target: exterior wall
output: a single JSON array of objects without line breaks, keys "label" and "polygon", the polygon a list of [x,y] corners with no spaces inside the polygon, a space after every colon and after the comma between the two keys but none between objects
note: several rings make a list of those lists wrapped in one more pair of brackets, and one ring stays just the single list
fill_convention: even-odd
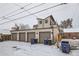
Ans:
[{"label": "exterior wall", "polygon": [[59,33],[58,29],[59,28],[55,27],[53,29],[54,33],[53,31],[54,35],[54,40],[57,41]]},{"label": "exterior wall", "polygon": [[[44,19],[40,19],[38,18],[37,17],[38,21],[38,28],[44,28]],[[42,24],[39,23],[41,20],[42,22]]]},{"label": "exterior wall", "polygon": [[76,37],[76,39],[79,39],[79,32],[66,32],[68,33],[64,33],[64,37],[62,38],[69,39],[73,39],[71,38]]},{"label": "exterior wall", "polygon": [[[38,20],[38,28],[47,28],[52,27],[50,25],[51,19],[52,18],[48,17],[44,19],[40,19]],[[42,22],[42,24],[39,23],[41,20]],[[44,22],[47,20],[47,23]]]},{"label": "exterior wall", "polygon": [[27,43],[27,32],[25,32],[25,40]]},{"label": "exterior wall", "polygon": [[17,32],[17,42],[19,39],[19,32]]},{"label": "exterior wall", "polygon": [[19,33],[16,33],[17,36],[16,37],[17,39],[15,40],[19,41]]},{"label": "exterior wall", "polygon": [[35,36],[37,40],[38,38],[38,43],[39,41],[39,32],[37,31],[35,31]]},{"label": "exterior wall", "polygon": [[[51,19],[50,21],[50,17],[49,17],[45,19],[44,22],[44,28],[48,28],[52,26],[50,26]],[[45,23],[46,19],[48,21],[49,22]]]}]

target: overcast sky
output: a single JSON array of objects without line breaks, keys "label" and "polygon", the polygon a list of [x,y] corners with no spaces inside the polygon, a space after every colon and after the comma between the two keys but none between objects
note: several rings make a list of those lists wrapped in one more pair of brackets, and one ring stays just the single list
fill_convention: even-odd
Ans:
[{"label": "overcast sky", "polygon": [[[68,4],[60,6],[47,10],[34,15],[29,16],[15,21],[10,22],[0,25],[0,34],[2,31],[6,31],[1,29],[9,29],[9,31],[11,27],[14,26],[15,23],[20,24],[20,23],[25,24],[29,24],[30,28],[31,27],[35,24],[37,24],[37,19],[36,21],[37,16],[39,18],[44,18],[52,14],[52,15],[54,18],[58,23],[59,25],[61,21],[61,20],[65,20],[69,18],[73,18],[73,26],[74,28],[78,28],[79,26],[79,4],[75,3],[70,4],[72,3],[68,3]],[[20,4],[22,3],[15,4],[11,3],[7,4],[7,3],[2,4],[4,3],[0,4],[0,17],[7,15],[6,16],[6,17],[9,16],[13,15],[24,10],[25,9],[26,10],[34,6],[41,4],[42,3],[36,4],[37,3],[33,4],[35,3],[28,5],[30,6],[26,6],[23,10],[19,10],[16,12],[12,13],[8,15],[7,14],[15,10],[19,9],[19,8],[29,4],[26,3],[22,4],[24,3]],[[54,4],[56,3],[46,3],[48,4],[44,4],[40,6],[30,10],[26,12],[24,12],[15,16],[9,17],[7,19],[1,20],[4,18],[0,18],[0,23],[6,22],[6,21],[18,18],[19,17],[21,17],[27,15],[31,13],[38,12],[36,11],[42,10],[49,7],[59,4],[59,3]]]}]

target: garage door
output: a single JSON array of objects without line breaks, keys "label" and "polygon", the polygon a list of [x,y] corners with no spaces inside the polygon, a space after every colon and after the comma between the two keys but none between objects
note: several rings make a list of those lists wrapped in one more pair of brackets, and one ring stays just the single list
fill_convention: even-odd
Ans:
[{"label": "garage door", "polygon": [[17,40],[17,33],[12,33],[12,40]]},{"label": "garage door", "polygon": [[44,43],[44,39],[52,37],[51,36],[51,32],[39,32],[39,43]]},{"label": "garage door", "polygon": [[19,33],[19,41],[25,41],[25,32],[21,32],[23,33]]},{"label": "garage door", "polygon": [[34,38],[35,38],[35,32],[28,32],[27,35],[27,42],[31,42],[31,39]]}]

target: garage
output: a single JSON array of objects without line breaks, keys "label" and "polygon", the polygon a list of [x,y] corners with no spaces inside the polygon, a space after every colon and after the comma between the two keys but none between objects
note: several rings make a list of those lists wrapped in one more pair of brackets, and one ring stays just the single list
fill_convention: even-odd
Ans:
[{"label": "garage", "polygon": [[52,37],[51,36],[51,32],[39,32],[39,43],[44,43],[44,39]]},{"label": "garage", "polygon": [[17,33],[12,33],[12,40],[17,40]]},{"label": "garage", "polygon": [[25,41],[25,32],[21,32],[20,34],[19,32],[19,41]]},{"label": "garage", "polygon": [[34,38],[35,38],[35,32],[28,32],[27,35],[27,42],[31,42],[31,39]]}]

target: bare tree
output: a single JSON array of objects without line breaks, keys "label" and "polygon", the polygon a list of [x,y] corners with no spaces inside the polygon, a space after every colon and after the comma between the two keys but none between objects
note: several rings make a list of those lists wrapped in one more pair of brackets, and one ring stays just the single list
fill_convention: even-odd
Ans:
[{"label": "bare tree", "polygon": [[20,25],[15,24],[15,26],[10,29],[15,30],[19,30],[30,29],[30,26],[28,24],[24,25],[25,24],[18,24]]},{"label": "bare tree", "polygon": [[27,23],[25,26],[24,24],[20,24],[19,27],[20,30],[29,29],[30,27]]},{"label": "bare tree", "polygon": [[67,20],[61,21],[60,27],[63,28],[72,28],[73,27],[72,24],[72,20],[73,22],[72,18],[68,18]]},{"label": "bare tree", "polygon": [[10,29],[14,30],[19,30],[19,26],[15,23],[15,26]]}]

